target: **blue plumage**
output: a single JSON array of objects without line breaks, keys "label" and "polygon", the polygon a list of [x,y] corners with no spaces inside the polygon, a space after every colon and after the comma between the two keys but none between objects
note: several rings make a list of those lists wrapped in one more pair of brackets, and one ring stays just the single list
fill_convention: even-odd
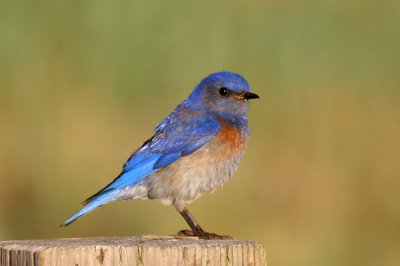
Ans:
[{"label": "blue plumage", "polygon": [[143,144],[123,165],[123,170],[119,176],[107,186],[85,201],[85,206],[62,224],[65,226],[87,213],[104,204],[115,201],[133,198],[157,198],[169,203],[173,203],[177,210],[182,214],[193,230],[196,235],[205,237],[208,233],[203,232],[185,207],[187,203],[193,200],[206,191],[211,191],[223,184],[236,168],[244,150],[248,135],[247,116],[247,99],[258,98],[256,94],[251,93],[247,82],[241,75],[230,72],[218,72],[204,79],[194,90],[191,95],[155,128],[154,136]]}]

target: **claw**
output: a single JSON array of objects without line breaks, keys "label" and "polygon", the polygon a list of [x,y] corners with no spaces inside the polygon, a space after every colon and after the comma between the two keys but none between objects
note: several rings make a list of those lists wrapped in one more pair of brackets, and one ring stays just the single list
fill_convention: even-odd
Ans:
[{"label": "claw", "polygon": [[178,232],[177,235],[181,237],[198,237],[199,239],[210,240],[226,240],[233,239],[232,237],[225,235],[219,235],[214,233],[202,232],[200,234],[196,234],[196,233],[190,230],[182,230]]}]

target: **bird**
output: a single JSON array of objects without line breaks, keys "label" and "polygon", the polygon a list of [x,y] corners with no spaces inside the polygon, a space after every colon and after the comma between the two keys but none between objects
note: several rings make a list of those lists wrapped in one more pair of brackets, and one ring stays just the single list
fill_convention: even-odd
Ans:
[{"label": "bird", "polygon": [[149,139],[124,162],[122,172],[109,184],[83,202],[83,207],[60,225],[67,226],[82,216],[105,204],[122,200],[137,199],[158,199],[166,205],[173,205],[177,211],[181,214],[192,230],[180,230],[179,235],[197,237],[201,239],[222,239],[229,236],[224,236],[204,231],[188,210],[187,205],[207,192],[212,192],[224,185],[237,169],[246,148],[249,137],[249,130],[247,114],[249,100],[260,98],[257,94],[253,93],[247,80],[240,74],[228,71],[221,71],[209,75],[200,82],[186,99],[182,102],[164,119],[155,127],[153,136]]}]

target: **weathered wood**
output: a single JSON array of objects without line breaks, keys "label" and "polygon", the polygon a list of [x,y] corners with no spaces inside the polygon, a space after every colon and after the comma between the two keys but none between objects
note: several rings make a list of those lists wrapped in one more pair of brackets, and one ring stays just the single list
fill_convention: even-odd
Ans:
[{"label": "weathered wood", "polygon": [[266,253],[262,244],[258,242],[242,240],[209,240],[187,239],[176,239],[168,237],[102,237],[100,238],[83,238],[61,239],[31,240],[7,241],[0,241],[0,260],[1,266],[37,265],[44,266],[54,265],[61,266],[65,265],[80,266],[103,265],[215,265],[266,265]]}]

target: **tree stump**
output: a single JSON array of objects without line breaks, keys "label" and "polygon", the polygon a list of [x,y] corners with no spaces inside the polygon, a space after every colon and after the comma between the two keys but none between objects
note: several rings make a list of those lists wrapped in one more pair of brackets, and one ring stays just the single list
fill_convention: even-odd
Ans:
[{"label": "tree stump", "polygon": [[27,266],[36,265],[45,266],[54,265],[61,266],[122,265],[235,265],[266,265],[266,253],[262,244],[254,241],[238,240],[202,240],[190,238],[180,239],[164,236],[156,237],[109,237],[32,240],[0,241],[0,266],[17,266],[22,265]]}]

